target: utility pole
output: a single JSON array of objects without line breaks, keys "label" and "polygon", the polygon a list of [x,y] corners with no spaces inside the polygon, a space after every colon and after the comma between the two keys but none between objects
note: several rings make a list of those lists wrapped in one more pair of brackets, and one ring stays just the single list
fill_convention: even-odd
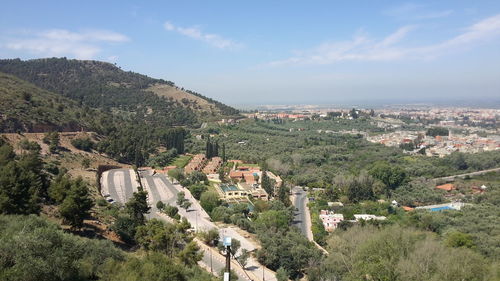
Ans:
[{"label": "utility pole", "polygon": [[223,244],[226,248],[226,267],[225,269],[223,281],[230,281],[230,269],[231,265],[230,261],[231,253],[231,237],[224,237]]}]

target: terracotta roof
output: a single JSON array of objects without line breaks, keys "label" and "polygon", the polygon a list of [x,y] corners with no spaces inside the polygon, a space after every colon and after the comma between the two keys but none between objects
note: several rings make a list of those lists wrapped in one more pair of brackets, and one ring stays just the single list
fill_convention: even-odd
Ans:
[{"label": "terracotta roof", "polygon": [[455,186],[452,184],[448,184],[450,183],[436,186],[437,189],[439,189],[447,191],[455,190]]},{"label": "terracotta roof", "polygon": [[414,208],[407,206],[402,206],[402,208],[406,211],[413,211],[414,209]]}]

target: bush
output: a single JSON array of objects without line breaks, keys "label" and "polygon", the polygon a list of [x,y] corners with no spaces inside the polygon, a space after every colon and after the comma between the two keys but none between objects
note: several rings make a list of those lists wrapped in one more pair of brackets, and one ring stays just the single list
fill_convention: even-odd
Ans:
[{"label": "bush", "polygon": [[86,138],[77,138],[72,140],[71,143],[75,148],[86,151],[90,152],[93,149],[94,145],[93,141],[89,138],[88,137]]}]

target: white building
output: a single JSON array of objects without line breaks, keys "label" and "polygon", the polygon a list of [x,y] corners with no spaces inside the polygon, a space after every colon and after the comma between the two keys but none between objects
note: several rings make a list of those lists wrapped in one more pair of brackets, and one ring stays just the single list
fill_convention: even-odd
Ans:
[{"label": "white building", "polygon": [[354,214],[354,215],[356,221],[363,220],[367,221],[368,220],[384,220],[387,218],[384,216],[378,216],[370,214]]},{"label": "white building", "polygon": [[339,223],[344,220],[343,214],[336,214],[332,211],[325,210],[321,210],[319,216],[323,223],[324,227],[326,231],[331,232],[337,228]]}]

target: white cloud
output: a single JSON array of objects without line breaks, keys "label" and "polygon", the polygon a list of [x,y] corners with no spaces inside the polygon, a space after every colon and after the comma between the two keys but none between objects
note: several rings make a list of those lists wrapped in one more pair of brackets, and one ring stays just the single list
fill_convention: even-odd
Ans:
[{"label": "white cloud", "polygon": [[4,46],[9,49],[21,51],[27,51],[34,54],[46,56],[69,56],[81,59],[91,59],[101,52],[101,43],[119,43],[129,41],[128,37],[122,34],[110,31],[102,30],[90,30],[79,32],[74,32],[63,29],[52,29],[34,33],[30,33],[20,38],[10,39]]},{"label": "white cloud", "polygon": [[401,47],[396,45],[411,31],[415,29],[415,26],[404,26],[381,40],[372,40],[365,36],[356,36],[351,40],[340,42],[322,44],[317,47],[310,50],[299,52],[294,56],[284,60],[271,62],[269,65],[304,64],[330,64],[342,61],[388,61],[402,59],[430,59],[464,48],[469,48],[475,44],[494,39],[500,36],[500,14],[482,20],[465,29],[462,33],[454,37],[435,44],[415,47]]},{"label": "white cloud", "polygon": [[217,48],[224,49],[229,49],[241,46],[241,44],[237,43],[232,40],[224,38],[221,36],[216,34],[204,33],[197,27],[183,27],[177,26],[169,22],[164,22],[164,28],[168,31],[173,31],[193,39],[205,42]]}]

